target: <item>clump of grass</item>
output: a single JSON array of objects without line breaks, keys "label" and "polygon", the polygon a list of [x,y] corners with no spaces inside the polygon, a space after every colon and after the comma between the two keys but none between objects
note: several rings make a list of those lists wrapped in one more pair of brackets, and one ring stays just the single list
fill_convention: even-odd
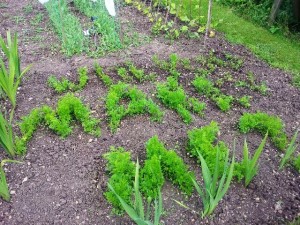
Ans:
[{"label": "clump of grass", "polygon": [[48,11],[50,19],[51,20],[60,39],[61,39],[63,51],[69,56],[80,53],[84,50],[84,40],[83,31],[78,18],[72,14],[70,12],[68,8],[67,4],[65,0],[58,0],[60,1],[53,0],[49,0],[45,5],[47,11]]},{"label": "clump of grass", "polygon": [[62,137],[68,136],[72,131],[71,123],[73,119],[78,120],[82,125],[84,132],[97,136],[99,136],[101,132],[98,126],[99,120],[91,117],[91,113],[88,107],[83,104],[80,99],[76,97],[72,94],[65,94],[58,102],[56,111],[48,106],[44,106],[40,108],[36,108],[31,111],[27,116],[23,117],[21,122],[19,125],[21,133],[21,138],[16,137],[16,147],[18,153],[23,154],[26,152],[26,144],[31,138],[33,134],[37,128],[41,123],[45,123],[51,129],[56,133]]},{"label": "clump of grass", "polygon": [[268,134],[275,146],[281,150],[285,150],[287,143],[287,139],[286,135],[284,131],[284,125],[282,121],[279,117],[275,116],[269,115],[266,113],[259,112],[257,113],[244,113],[242,117],[240,118],[239,123],[239,127],[241,132],[243,133],[247,133],[251,131],[257,131],[263,135],[268,132]]},{"label": "clump of grass", "polygon": [[78,77],[79,83],[77,84],[74,83],[65,78],[62,78],[62,80],[60,82],[55,76],[51,75],[48,79],[48,85],[52,88],[58,93],[62,93],[68,91],[75,91],[82,90],[86,85],[88,81],[88,77],[87,73],[88,71],[86,67],[82,67],[78,69]]},{"label": "clump of grass", "polygon": [[157,97],[161,100],[163,104],[177,111],[177,112],[182,118],[184,122],[188,124],[192,121],[192,117],[190,111],[189,113],[189,109],[190,109],[202,115],[205,108],[205,104],[200,102],[196,100],[198,99],[192,98],[190,101],[189,99],[186,95],[183,88],[179,85],[177,80],[173,77],[168,77],[166,83],[159,83],[157,86]]},{"label": "clump of grass", "polygon": [[[151,99],[147,99],[145,94],[141,91],[136,88],[124,83],[120,82],[117,84],[111,85],[106,98],[106,105],[107,113],[109,117],[109,125],[112,131],[116,131],[120,123],[121,119],[127,116],[149,113],[153,121],[159,121],[163,118],[163,113],[160,109]],[[121,99],[129,99],[129,102],[127,108],[120,104]]]},{"label": "clump of grass", "polygon": [[104,154],[104,158],[108,161],[107,166],[108,172],[109,170],[110,177],[108,182],[113,189],[106,191],[104,194],[107,200],[113,205],[115,212],[122,213],[123,207],[118,198],[116,194],[120,197],[128,204],[132,203],[131,199],[133,188],[134,175],[135,167],[134,163],[131,160],[131,156],[129,152],[127,152],[121,147],[117,148],[111,147],[110,152]]},{"label": "clump of grass", "polygon": [[190,177],[194,177],[194,174],[188,170],[188,168],[182,159],[178,156],[174,150],[167,150],[162,142],[161,143],[156,135],[146,142],[147,159],[151,159],[156,156],[160,161],[161,169],[165,177],[169,179],[172,183],[176,185],[185,193],[189,195],[192,193],[193,189],[192,182]]}]

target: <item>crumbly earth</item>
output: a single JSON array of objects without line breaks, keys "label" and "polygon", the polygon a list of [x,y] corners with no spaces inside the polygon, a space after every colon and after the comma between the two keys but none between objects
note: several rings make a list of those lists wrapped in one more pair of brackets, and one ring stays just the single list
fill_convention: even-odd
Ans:
[{"label": "crumbly earth", "polygon": [[[230,44],[218,33],[216,38],[207,40],[207,46],[203,45],[203,38],[192,40],[181,38],[172,43],[161,37],[151,38],[150,42],[137,47],[133,47],[95,59],[82,55],[67,58],[60,51],[60,44],[45,10],[38,1],[28,0],[2,0],[0,4],[0,33],[3,37],[8,29],[18,33],[22,67],[32,64],[32,68],[24,78],[17,97],[16,121],[30,112],[32,108],[46,104],[55,107],[60,96],[47,86],[47,78],[52,74],[61,77],[65,76],[73,81],[77,79],[76,68],[86,65],[89,69],[89,81],[84,90],[76,93],[93,110],[93,116],[101,119],[102,136],[98,138],[85,134],[80,126],[74,125],[73,133],[63,140],[45,127],[39,127],[28,145],[28,153],[21,159],[23,164],[8,164],[5,169],[12,197],[11,202],[0,201],[0,225],[31,224],[132,224],[128,217],[115,215],[111,213],[112,208],[103,195],[106,190],[107,179],[106,162],[101,156],[112,146],[121,146],[132,152],[132,161],[139,157],[143,163],[145,156],[145,141],[157,134],[169,149],[175,149],[193,171],[199,174],[200,168],[194,159],[189,158],[186,152],[187,130],[209,124],[213,119],[219,123],[221,130],[219,138],[232,147],[233,140],[237,139],[236,154],[240,160],[244,137],[247,137],[251,152],[258,147],[262,137],[254,132],[243,136],[238,132],[237,123],[243,112],[252,112],[261,111],[280,116],[286,125],[285,130],[290,138],[299,125],[300,119],[300,91],[291,85],[291,76],[283,71],[269,66],[264,62],[258,59],[244,47]],[[194,115],[194,121],[189,125],[184,124],[177,114],[161,105],[155,97],[155,83],[147,82],[136,85],[161,106],[165,113],[162,123],[151,122],[148,116],[144,115],[125,118],[116,133],[109,131],[104,102],[107,89],[96,76],[92,69],[95,61],[101,65],[109,74],[116,78],[115,72],[108,69],[129,59],[145,69],[159,73],[158,81],[165,80],[167,73],[155,68],[151,61],[152,55],[157,54],[162,58],[167,58],[169,54],[174,52],[181,57],[191,58],[201,54],[206,54],[212,49],[218,54],[228,52],[242,58],[245,63],[241,69],[233,73],[234,80],[244,76],[249,71],[253,71],[258,81],[265,81],[269,89],[266,97],[243,87],[238,89],[232,84],[226,84],[221,88],[226,94],[247,94],[252,96],[251,109],[245,109],[236,105],[227,113],[222,113],[210,100],[196,93],[190,84],[194,74],[183,70],[180,82],[190,96],[194,96],[207,104],[204,118]],[[163,201],[165,213],[162,217],[162,224],[285,224],[300,215],[300,175],[290,167],[279,172],[278,167],[281,153],[268,141],[260,160],[260,171],[248,188],[234,181],[229,191],[220,203],[212,217],[203,219],[199,215],[176,204],[173,199],[181,201],[197,212],[201,212],[202,204],[195,192],[191,197],[186,197],[167,181],[163,188]],[[133,8],[124,6],[121,10],[121,20],[124,25],[132,23],[135,30],[142,34],[150,36],[151,24]],[[35,25],[33,20],[38,13],[42,13],[42,21]],[[1,100],[1,107],[9,104]],[[0,159],[7,158],[1,151]],[[216,73],[213,78],[217,78],[220,73]]]}]

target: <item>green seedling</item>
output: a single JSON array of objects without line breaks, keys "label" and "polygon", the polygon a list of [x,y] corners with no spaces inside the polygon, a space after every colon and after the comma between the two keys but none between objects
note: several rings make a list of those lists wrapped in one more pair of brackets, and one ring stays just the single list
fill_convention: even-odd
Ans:
[{"label": "green seedling", "polygon": [[147,203],[146,213],[145,211],[145,207],[144,205],[142,196],[139,189],[139,163],[137,159],[135,176],[134,189],[134,202],[133,206],[129,205],[123,198],[118,195],[112,186],[108,183],[108,185],[109,189],[113,192],[120,202],[121,205],[128,215],[136,224],[141,225],[159,225],[160,218],[163,212],[162,199],[161,192],[159,188],[158,191],[158,199],[154,199],[154,217],[153,222],[150,221],[151,203],[151,198],[147,199]]},{"label": "green seedling", "polygon": [[22,163],[20,162],[15,160],[5,159],[7,160],[2,160],[0,164],[0,197],[2,197],[6,202],[10,201],[10,195],[6,178],[4,169],[3,168],[4,164],[7,163]]},{"label": "green seedling", "polygon": [[255,152],[253,157],[252,160],[249,153],[248,146],[246,140],[244,141],[243,154],[243,159],[241,163],[241,167],[243,168],[243,172],[242,172],[245,178],[245,186],[247,187],[254,177],[257,174],[259,165],[258,166],[258,161],[261,154],[264,148],[268,135],[268,133],[267,132],[264,138],[260,144],[258,148]]},{"label": "green seedling", "polygon": [[96,62],[94,65],[97,76],[101,79],[105,86],[109,87],[113,84],[113,80],[107,75],[103,72],[103,68],[99,66]]},{"label": "green seedling", "polygon": [[294,135],[290,143],[289,144],[287,149],[282,159],[281,160],[279,168],[281,171],[285,165],[290,161],[291,157],[294,153],[296,150],[298,146],[299,145],[295,144],[298,136],[298,130],[297,130]]}]

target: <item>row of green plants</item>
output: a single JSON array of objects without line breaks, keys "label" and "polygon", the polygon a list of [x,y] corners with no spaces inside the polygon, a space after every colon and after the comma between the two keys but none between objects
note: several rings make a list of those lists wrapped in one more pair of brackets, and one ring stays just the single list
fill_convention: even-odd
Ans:
[{"label": "row of green plants", "polygon": [[[13,128],[14,116],[14,112],[17,104],[16,100],[17,92],[19,86],[21,82],[22,77],[27,73],[31,66],[27,66],[22,72],[20,64],[20,58],[18,48],[18,41],[17,34],[12,35],[8,30],[6,40],[0,36],[0,49],[3,53],[3,57],[4,58],[0,57],[0,101],[8,99],[10,104],[7,108],[0,108],[0,146],[10,157],[14,157],[16,154],[16,148],[15,144]],[[0,164],[0,196],[6,201],[10,201],[10,194],[7,183],[6,178],[5,172],[3,168],[4,164],[9,162],[14,163],[19,163],[19,161],[8,159],[3,159]]]},{"label": "row of green plants", "polygon": [[[146,159],[144,162],[144,167],[139,171],[139,164],[137,161],[136,168],[131,160],[130,152],[126,151],[122,148],[116,148],[112,147],[110,152],[106,153],[104,157],[108,162],[108,169],[110,177],[108,181],[108,190],[105,194],[108,201],[113,205],[115,212],[121,213],[125,210],[132,220],[139,224],[144,224],[150,218],[145,216],[143,207],[137,207],[136,199],[138,198],[140,202],[146,201],[149,208],[153,199],[155,199],[154,210],[157,219],[160,214],[157,210],[158,205],[157,200],[161,201],[161,191],[165,177],[182,190],[188,196],[196,190],[202,202],[203,208],[199,213],[202,217],[207,216],[212,214],[220,201],[229,189],[231,181],[234,177],[239,181],[244,180],[244,185],[247,187],[259,171],[259,159],[262,153],[268,137],[268,131],[265,135],[261,143],[252,156],[250,155],[246,138],[244,142],[242,161],[235,162],[235,144],[234,142],[231,160],[229,160],[229,150],[223,142],[216,142],[219,131],[218,123],[212,121],[209,125],[188,131],[188,143],[187,150],[190,155],[196,158],[200,165],[204,184],[197,182],[194,173],[189,171],[183,160],[172,150],[166,150],[162,142],[160,142],[157,136],[152,137],[146,144]],[[296,131],[280,163],[279,169],[282,169],[287,163],[291,161],[291,156],[295,151],[298,146],[294,144],[299,133]],[[187,209],[195,211],[177,200],[175,200],[178,204]],[[132,201],[132,193],[135,192],[135,201]],[[163,203],[160,203],[160,210]]]}]

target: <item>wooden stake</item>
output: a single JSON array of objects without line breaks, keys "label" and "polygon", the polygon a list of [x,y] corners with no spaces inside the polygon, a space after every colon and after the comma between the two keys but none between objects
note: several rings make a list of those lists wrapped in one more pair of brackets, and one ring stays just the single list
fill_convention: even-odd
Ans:
[{"label": "wooden stake", "polygon": [[207,19],[206,29],[205,36],[204,45],[206,45],[206,40],[208,36],[211,26],[211,20],[212,4],[212,0],[209,0],[208,14]]}]

